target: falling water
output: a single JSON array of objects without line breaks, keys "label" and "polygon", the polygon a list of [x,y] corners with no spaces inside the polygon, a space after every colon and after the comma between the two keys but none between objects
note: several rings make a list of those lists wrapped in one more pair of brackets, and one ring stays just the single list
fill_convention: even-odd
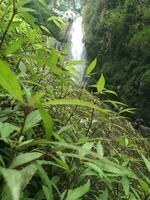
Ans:
[{"label": "falling water", "polygon": [[[80,16],[76,18],[73,23],[70,30],[70,59],[73,60],[80,60],[84,61],[85,64],[86,61],[86,57],[85,48],[83,40],[84,36],[83,21],[82,17]],[[80,73],[77,74],[78,82],[81,83],[83,79],[84,76],[85,66],[84,64],[82,65],[77,65],[73,67]]]}]

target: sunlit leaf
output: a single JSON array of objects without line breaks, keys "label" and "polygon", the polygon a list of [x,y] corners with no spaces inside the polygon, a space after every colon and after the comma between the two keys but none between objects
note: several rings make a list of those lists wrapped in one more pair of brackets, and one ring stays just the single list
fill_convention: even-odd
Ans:
[{"label": "sunlit leaf", "polygon": [[105,79],[103,75],[103,73],[98,81],[97,85],[97,89],[100,94],[103,90],[105,86]]},{"label": "sunlit leaf", "polygon": [[97,59],[94,59],[90,64],[87,69],[86,72],[87,75],[89,75],[94,69],[97,63]]}]

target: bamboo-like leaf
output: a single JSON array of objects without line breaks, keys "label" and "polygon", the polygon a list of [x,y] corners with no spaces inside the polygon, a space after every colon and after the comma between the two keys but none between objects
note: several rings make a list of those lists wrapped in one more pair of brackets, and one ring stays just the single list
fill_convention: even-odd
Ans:
[{"label": "bamboo-like leaf", "polygon": [[105,114],[109,112],[111,112],[107,109],[100,108],[98,105],[92,103],[77,99],[56,99],[51,101],[45,104],[48,106],[49,105],[75,105],[87,107],[92,108],[100,112],[101,113],[105,113]]},{"label": "bamboo-like leaf", "polygon": [[123,176],[122,179],[122,183],[125,194],[127,197],[129,194],[129,189],[130,185],[129,184],[129,180],[127,176]]},{"label": "bamboo-like leaf", "polygon": [[146,166],[148,171],[150,172],[150,162],[142,153],[141,155],[143,160]]},{"label": "bamboo-like leaf", "polygon": [[21,154],[15,157],[12,162],[10,166],[11,168],[15,168],[17,167],[25,164],[35,160],[41,157],[42,157],[43,154],[39,152],[30,152],[32,153],[27,153]]},{"label": "bamboo-like leaf", "polygon": [[97,145],[97,153],[101,160],[103,158],[104,154],[103,147],[100,141],[99,141]]},{"label": "bamboo-like leaf", "polygon": [[83,185],[79,187],[72,190],[70,189],[68,192],[68,196],[67,194],[66,200],[78,200],[79,199],[89,191],[90,187],[90,182],[88,179],[87,183],[86,183]]}]

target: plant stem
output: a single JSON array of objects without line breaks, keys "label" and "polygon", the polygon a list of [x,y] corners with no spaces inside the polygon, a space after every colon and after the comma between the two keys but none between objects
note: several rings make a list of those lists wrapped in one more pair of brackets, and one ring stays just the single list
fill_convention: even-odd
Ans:
[{"label": "plant stem", "polygon": [[28,112],[25,112],[24,115],[23,123],[22,124],[20,132],[20,135],[23,135],[23,131],[25,126],[26,119],[28,114]]},{"label": "plant stem", "polygon": [[0,49],[1,49],[6,36],[10,26],[16,14],[16,9],[15,0],[13,0],[13,13],[9,22],[2,37],[0,44]]},{"label": "plant stem", "polygon": [[94,109],[92,109],[90,120],[89,124],[86,135],[88,135],[89,132],[91,128],[93,120],[94,114]]},{"label": "plant stem", "polygon": [[[66,120],[65,124],[69,122],[74,115],[74,114],[76,111],[78,107],[78,105],[76,105],[74,109],[67,120]],[[84,87],[84,83],[83,85],[80,92],[78,99],[80,100],[81,98]]]}]

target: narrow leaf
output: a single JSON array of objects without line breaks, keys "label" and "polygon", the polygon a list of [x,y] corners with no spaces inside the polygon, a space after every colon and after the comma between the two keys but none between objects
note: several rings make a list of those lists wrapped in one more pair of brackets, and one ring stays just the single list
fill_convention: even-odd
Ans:
[{"label": "narrow leaf", "polygon": [[148,171],[150,172],[150,162],[142,153],[141,155],[143,160],[146,166]]},{"label": "narrow leaf", "polygon": [[41,157],[42,157],[43,154],[38,152],[30,152],[32,153],[27,153],[21,154],[14,158],[10,166],[10,168],[16,168],[17,167],[25,164],[35,160]]},{"label": "narrow leaf", "polygon": [[108,113],[109,111],[110,110],[101,108],[97,105],[92,103],[77,99],[56,99],[51,101],[48,103],[45,104],[48,105],[75,105],[87,107],[92,108],[102,113]]},{"label": "narrow leaf", "polygon": [[97,145],[97,153],[101,160],[103,158],[104,154],[103,147],[100,141],[99,141]]},{"label": "narrow leaf", "polygon": [[125,194],[127,197],[129,194],[129,181],[127,177],[128,176],[123,176],[122,179],[122,183]]},{"label": "narrow leaf", "polygon": [[69,190],[68,193],[66,200],[77,200],[87,193],[89,191],[90,187],[90,182],[88,179],[87,183],[86,183],[83,185],[79,187],[74,189],[75,190]]}]

